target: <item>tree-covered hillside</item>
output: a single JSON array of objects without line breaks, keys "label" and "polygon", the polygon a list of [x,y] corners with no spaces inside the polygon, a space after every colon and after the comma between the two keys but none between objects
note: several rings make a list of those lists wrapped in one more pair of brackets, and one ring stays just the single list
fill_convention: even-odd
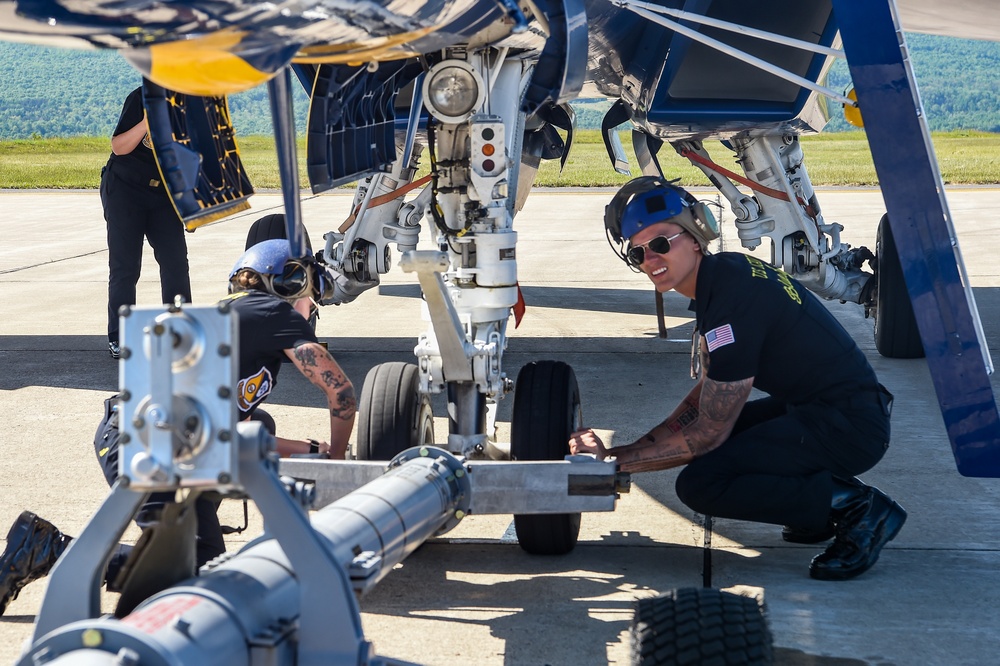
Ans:
[{"label": "tree-covered hillside", "polygon": [[[0,42],[0,58],[6,72],[0,79],[0,139],[40,137],[108,136],[115,125],[124,96],[139,83],[139,75],[118,53],[110,51],[79,51]],[[911,34],[906,36],[931,130],[975,129],[1000,133],[1000,43]],[[235,126],[241,135],[270,135],[271,130],[265,85],[229,98]],[[580,128],[598,128],[609,101],[587,101],[574,103]],[[840,91],[850,82],[845,62],[839,61],[830,72],[829,86]],[[307,109],[307,98],[296,83],[297,128],[303,131]],[[850,128],[841,117],[835,117],[827,129],[836,131]]]}]

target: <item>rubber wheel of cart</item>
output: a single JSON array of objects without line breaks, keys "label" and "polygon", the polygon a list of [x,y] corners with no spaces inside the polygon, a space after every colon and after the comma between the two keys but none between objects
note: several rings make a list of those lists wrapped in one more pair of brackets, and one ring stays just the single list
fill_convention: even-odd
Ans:
[{"label": "rubber wheel of cart", "polygon": [[711,588],[681,588],[656,597],[637,600],[630,630],[632,666],[679,666],[708,664],[765,666],[773,663],[773,639],[761,604],[755,599]]},{"label": "rubber wheel of cart", "polygon": [[883,357],[898,359],[921,358],[925,355],[917,326],[912,303],[908,294],[897,249],[887,215],[884,215],[878,224],[876,250],[878,267],[876,273],[877,283],[876,310],[874,332],[876,348]]},{"label": "rubber wheel of cart", "polygon": [[[530,461],[562,460],[569,452],[568,444],[570,434],[581,427],[582,420],[580,394],[575,374],[569,365],[556,361],[539,361],[524,365],[516,379],[512,421],[511,456],[513,460]],[[579,534],[581,517],[579,513],[514,515],[514,523],[519,545],[528,553],[540,555],[559,555],[568,553],[575,547]]]},{"label": "rubber wheel of cart", "polygon": [[365,378],[358,407],[358,428],[356,457],[361,460],[388,461],[409,448],[434,444],[433,413],[429,397],[419,394],[419,373],[416,365],[402,362],[390,362],[377,365],[370,370]]},{"label": "rubber wheel of cart", "polygon": [[[287,239],[287,234],[285,224],[285,216],[280,213],[266,215],[253,222],[248,231],[245,250],[263,241],[277,239]],[[308,250],[311,254],[312,245],[307,230],[303,229]]]}]

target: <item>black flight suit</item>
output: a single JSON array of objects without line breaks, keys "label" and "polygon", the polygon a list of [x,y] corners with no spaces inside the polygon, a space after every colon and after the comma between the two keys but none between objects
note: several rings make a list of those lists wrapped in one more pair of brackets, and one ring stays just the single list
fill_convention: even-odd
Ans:
[{"label": "black flight suit", "polygon": [[[119,343],[119,309],[123,304],[136,304],[136,285],[140,277],[144,238],[148,239],[159,267],[162,303],[172,303],[176,295],[182,296],[185,302],[191,303],[191,290],[184,227],[174,208],[160,176],[147,136],[131,153],[123,155],[112,154],[102,172],[100,191],[106,221],[109,253],[108,324],[109,341]],[[113,137],[122,134],[144,120],[141,88],[136,88],[126,98]]]},{"label": "black flight suit", "polygon": [[883,456],[889,444],[891,395],[880,385],[870,364],[849,334],[822,303],[798,282],[754,257],[739,253],[723,253],[704,257],[698,272],[694,305],[698,329],[707,340],[709,362],[707,378],[725,383],[754,377],[754,387],[771,396],[746,403],[727,442],[689,463],[675,482],[679,498],[692,509],[706,515],[820,530],[829,522],[833,475],[848,478],[870,470]]}]

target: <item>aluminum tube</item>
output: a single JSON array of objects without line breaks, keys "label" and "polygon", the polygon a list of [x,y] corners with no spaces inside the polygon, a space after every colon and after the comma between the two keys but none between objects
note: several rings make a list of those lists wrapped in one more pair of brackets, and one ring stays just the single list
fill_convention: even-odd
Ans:
[{"label": "aluminum tube", "polygon": [[[132,651],[143,666],[175,666],[179,664],[221,664],[243,666],[259,663],[296,664],[294,633],[301,610],[301,586],[310,584],[309,572],[293,572],[283,550],[274,538],[254,541],[236,555],[193,578],[153,596],[124,619],[100,618],[71,623],[48,634],[19,662],[25,666],[33,664],[33,655],[45,651],[62,666],[103,665],[94,651],[118,654],[124,649]],[[443,451],[423,449],[423,457],[413,457],[317,513],[310,522],[323,541],[327,542],[338,564],[349,570],[360,552],[371,551],[381,558],[380,566],[364,570],[362,590],[372,586],[428,538],[449,527],[468,500],[468,482],[460,461]],[[329,622],[342,622],[348,619],[336,616],[348,605],[331,603]]]}]

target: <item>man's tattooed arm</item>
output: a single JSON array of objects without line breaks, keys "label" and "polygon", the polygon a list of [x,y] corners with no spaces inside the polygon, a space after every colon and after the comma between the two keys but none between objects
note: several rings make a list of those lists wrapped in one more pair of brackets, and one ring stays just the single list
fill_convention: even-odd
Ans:
[{"label": "man's tattooed arm", "polygon": [[301,344],[286,352],[301,373],[326,394],[329,407],[331,435],[330,457],[344,459],[353,427],[357,409],[356,395],[353,385],[329,352],[318,343],[310,342]]},{"label": "man's tattooed arm", "polygon": [[752,389],[753,378],[730,382],[718,382],[705,378],[681,404],[669,418],[633,444],[612,449],[612,453],[617,459],[622,471],[635,472],[666,469],[683,465],[721,445],[729,435],[736,420]]}]

